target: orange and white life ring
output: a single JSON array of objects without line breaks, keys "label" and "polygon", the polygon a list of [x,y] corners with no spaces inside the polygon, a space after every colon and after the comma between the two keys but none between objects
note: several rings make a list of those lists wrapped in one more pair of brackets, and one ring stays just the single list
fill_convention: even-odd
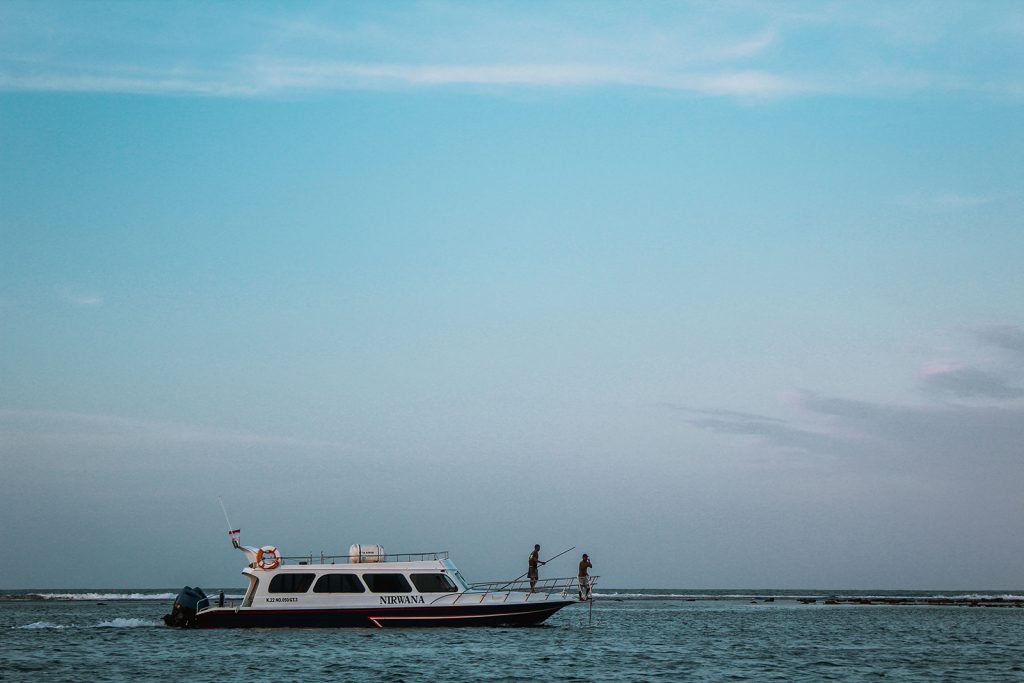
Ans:
[{"label": "orange and white life ring", "polygon": [[272,570],[279,566],[281,558],[276,547],[272,546],[264,546],[257,551],[256,560],[256,564],[260,569],[267,570]]}]

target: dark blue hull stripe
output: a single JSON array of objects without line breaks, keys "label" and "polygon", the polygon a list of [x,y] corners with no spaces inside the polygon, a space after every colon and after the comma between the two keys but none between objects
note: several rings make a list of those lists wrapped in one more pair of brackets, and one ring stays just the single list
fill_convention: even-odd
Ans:
[{"label": "dark blue hull stripe", "polygon": [[197,614],[197,628],[270,628],[277,627],[308,628],[365,627],[434,627],[532,625],[541,623],[560,609],[576,601],[558,601],[533,604],[515,605],[502,604],[495,605],[436,606],[401,608],[295,609],[262,610],[250,608],[213,610]]}]

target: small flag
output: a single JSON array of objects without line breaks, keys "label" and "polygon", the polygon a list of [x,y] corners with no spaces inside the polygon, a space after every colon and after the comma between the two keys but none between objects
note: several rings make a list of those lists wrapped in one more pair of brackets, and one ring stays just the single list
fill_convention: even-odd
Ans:
[{"label": "small flag", "polygon": [[233,535],[238,534],[240,533],[240,529],[238,529],[234,530],[228,531],[229,535]]}]

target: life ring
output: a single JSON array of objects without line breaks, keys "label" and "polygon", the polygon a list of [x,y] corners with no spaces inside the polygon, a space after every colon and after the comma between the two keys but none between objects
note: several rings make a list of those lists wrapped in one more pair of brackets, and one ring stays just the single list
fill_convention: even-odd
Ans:
[{"label": "life ring", "polygon": [[280,562],[280,556],[276,548],[272,546],[264,546],[258,550],[256,557],[256,564],[260,569],[267,570],[272,570],[279,566]]}]

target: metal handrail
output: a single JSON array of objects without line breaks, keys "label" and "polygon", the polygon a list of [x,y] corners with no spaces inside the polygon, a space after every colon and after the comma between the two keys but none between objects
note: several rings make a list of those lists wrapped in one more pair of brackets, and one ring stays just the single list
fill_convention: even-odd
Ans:
[{"label": "metal handrail", "polygon": [[[236,600],[229,600],[225,599],[224,604],[220,604],[220,599],[212,599],[207,595],[206,606],[196,610],[197,614],[210,610],[219,609],[235,609],[237,612],[236,604]],[[244,598],[239,602],[244,602]]]},{"label": "metal handrail", "polygon": [[[506,601],[515,594],[517,600],[528,601],[532,600],[545,601],[555,596],[565,599],[573,594],[581,595],[579,577],[562,577],[537,580],[531,592],[528,579],[521,580],[471,583],[466,591],[457,594],[452,604],[457,604],[461,599],[469,597],[478,598],[481,602],[489,595],[503,595]],[[599,576],[589,576],[587,596],[583,600],[592,599],[592,592]],[[451,595],[446,594],[434,599],[432,604]]]},{"label": "metal handrail", "polygon": [[[450,551],[436,551],[434,552],[408,553],[399,553],[376,556],[370,561],[353,561],[351,554],[339,555],[326,555],[321,552],[319,556],[319,564],[377,564],[385,562],[407,562],[448,560]],[[315,556],[311,554],[300,556],[280,556],[281,564],[296,564],[300,563],[313,564]]]}]

